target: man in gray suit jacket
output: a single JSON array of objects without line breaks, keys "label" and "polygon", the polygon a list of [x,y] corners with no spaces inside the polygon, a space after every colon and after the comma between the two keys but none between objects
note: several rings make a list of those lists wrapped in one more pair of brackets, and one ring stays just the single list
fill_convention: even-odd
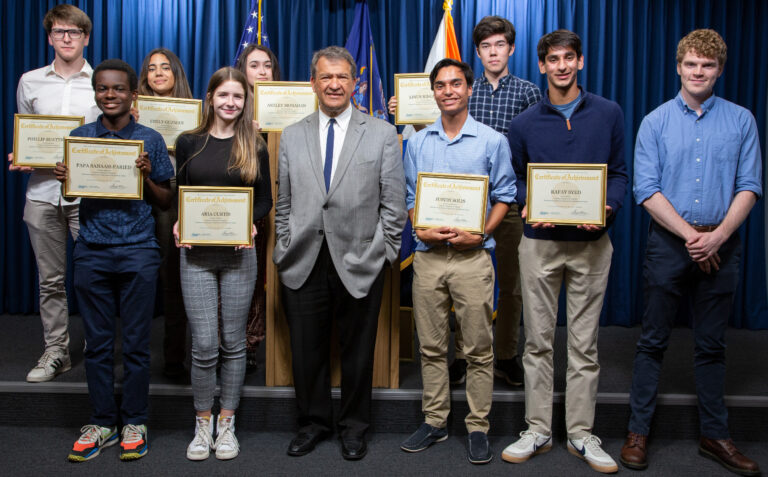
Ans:
[{"label": "man in gray suit jacket", "polygon": [[277,240],[273,256],[282,284],[282,296],[291,336],[294,382],[298,407],[299,432],[289,445],[288,454],[294,456],[306,455],[333,430],[329,356],[332,323],[335,318],[339,337],[342,368],[342,394],[338,425],[343,458],[354,460],[364,458],[367,449],[364,437],[370,421],[373,356],[383,284],[384,269],[395,261],[398,255],[402,230],[406,219],[404,173],[395,128],[384,121],[363,114],[351,106],[350,99],[354,88],[356,67],[354,60],[344,48],[332,46],[314,53],[311,65],[311,84],[319,100],[321,110],[284,129],[281,139],[279,161],[279,182],[275,221]]}]

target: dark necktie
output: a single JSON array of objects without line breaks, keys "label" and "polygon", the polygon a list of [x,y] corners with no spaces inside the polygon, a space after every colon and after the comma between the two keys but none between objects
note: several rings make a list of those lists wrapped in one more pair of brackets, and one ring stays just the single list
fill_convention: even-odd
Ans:
[{"label": "dark necktie", "polygon": [[327,136],[324,169],[324,175],[326,190],[327,192],[330,186],[332,169],[333,159],[334,137],[334,129],[335,119],[331,118],[329,122]]}]

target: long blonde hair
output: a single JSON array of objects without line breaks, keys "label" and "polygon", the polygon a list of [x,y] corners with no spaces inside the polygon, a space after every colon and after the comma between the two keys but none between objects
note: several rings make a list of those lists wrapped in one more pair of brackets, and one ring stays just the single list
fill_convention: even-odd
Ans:
[{"label": "long blonde hair", "polygon": [[266,145],[262,137],[255,129],[252,122],[253,114],[252,102],[248,100],[247,90],[248,92],[247,79],[243,73],[233,67],[223,67],[215,72],[210,79],[208,84],[201,126],[185,134],[206,135],[206,139],[201,149],[191,156],[190,160],[204,150],[210,136],[210,132],[215,118],[212,102],[213,92],[226,81],[236,81],[242,85],[245,94],[245,102],[242,114],[235,120],[233,144],[228,166],[228,170],[239,170],[241,179],[248,184],[253,184],[260,175],[258,155],[261,151],[266,150]]}]

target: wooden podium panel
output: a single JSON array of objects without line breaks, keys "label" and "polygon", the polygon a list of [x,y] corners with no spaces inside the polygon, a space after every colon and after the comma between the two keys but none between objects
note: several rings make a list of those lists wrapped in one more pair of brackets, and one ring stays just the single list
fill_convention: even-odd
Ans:
[{"label": "wooden podium panel", "polygon": [[[274,226],[275,208],[273,207],[266,225],[267,241],[266,288],[266,386],[293,386],[289,330],[280,301],[280,286],[277,268],[272,261],[272,255],[276,238]],[[373,386],[381,388],[399,388],[400,310],[400,284],[399,262],[385,271],[385,281],[379,318],[374,357]],[[273,180],[272,191],[273,203],[277,205],[278,161],[278,152],[281,132],[270,132],[267,139],[270,162],[270,173]],[[338,340],[334,338],[332,347],[331,376],[333,386],[340,386],[340,367],[338,353]]]}]

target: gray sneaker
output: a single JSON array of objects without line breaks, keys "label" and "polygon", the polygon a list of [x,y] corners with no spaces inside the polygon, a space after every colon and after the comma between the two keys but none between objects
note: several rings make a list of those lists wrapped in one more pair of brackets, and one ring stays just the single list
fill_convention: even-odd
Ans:
[{"label": "gray sneaker", "polygon": [[64,352],[46,351],[41,357],[35,367],[27,374],[26,381],[35,383],[42,382],[46,382],[51,380],[58,375],[71,369],[71,362],[69,354]]},{"label": "gray sneaker", "polygon": [[448,437],[448,433],[446,428],[437,428],[423,422],[418,429],[407,439],[400,445],[401,449],[407,452],[419,452],[424,450],[434,443],[445,441]]}]

